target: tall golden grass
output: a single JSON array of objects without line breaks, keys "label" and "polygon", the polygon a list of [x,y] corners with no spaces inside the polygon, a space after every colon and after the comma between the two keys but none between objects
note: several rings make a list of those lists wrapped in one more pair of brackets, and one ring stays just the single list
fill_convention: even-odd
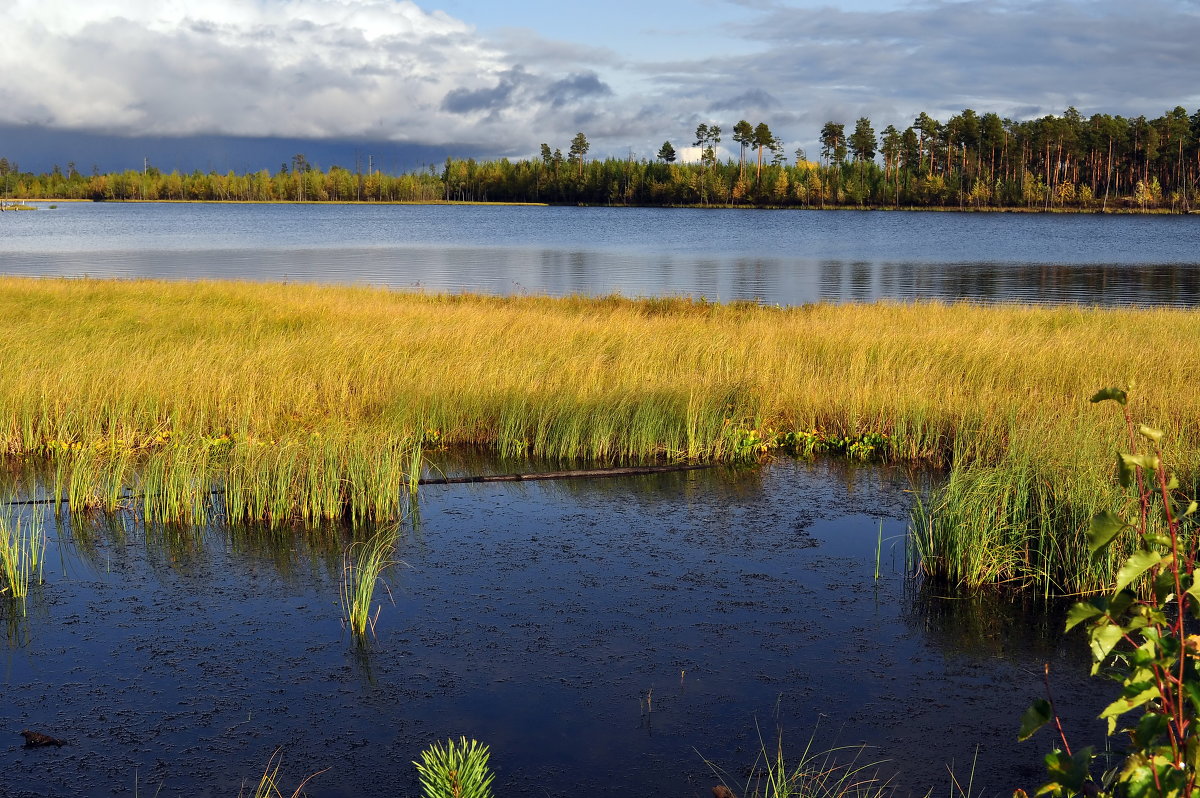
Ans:
[{"label": "tall golden grass", "polygon": [[[1075,590],[1029,547],[1068,547],[1067,534],[1096,506],[1113,500],[1105,470],[1119,441],[1116,423],[1086,401],[1099,386],[1133,383],[1141,415],[1170,434],[1186,474],[1200,465],[1200,396],[1191,386],[1200,343],[1200,314],[1181,310],[883,303],[780,308],[674,299],[568,298],[423,295],[370,288],[238,282],[168,282],[5,278],[0,283],[0,447],[12,454],[45,453],[68,461],[80,452],[130,452],[129,469],[171,456],[205,459],[203,473],[229,486],[274,476],[244,494],[264,497],[277,488],[292,497],[277,508],[246,501],[242,514],[271,516],[286,510],[306,517],[382,503],[411,469],[407,457],[418,442],[491,444],[506,452],[615,461],[642,458],[731,459],[768,448],[779,433],[800,431],[831,439],[883,433],[890,457],[953,464],[958,491],[977,505],[968,512],[980,535],[1013,527],[987,563],[954,562],[944,548],[922,550],[926,567],[953,581],[972,583],[1037,576]],[[926,507],[938,510],[917,535],[923,542],[965,522],[938,505],[943,493]],[[108,495],[128,477],[82,480]]]}]

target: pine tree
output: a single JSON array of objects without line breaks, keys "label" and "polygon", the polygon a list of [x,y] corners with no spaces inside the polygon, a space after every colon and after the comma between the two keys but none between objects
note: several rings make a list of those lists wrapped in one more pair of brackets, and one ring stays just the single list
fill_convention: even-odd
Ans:
[{"label": "pine tree", "polygon": [[578,132],[573,139],[568,154],[568,161],[578,163],[578,175],[582,179],[584,158],[591,147],[583,132]]}]

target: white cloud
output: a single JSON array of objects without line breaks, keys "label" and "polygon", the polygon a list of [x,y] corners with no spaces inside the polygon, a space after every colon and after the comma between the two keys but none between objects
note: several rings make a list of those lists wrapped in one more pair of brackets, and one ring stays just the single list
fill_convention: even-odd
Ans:
[{"label": "white cloud", "polygon": [[[85,3],[56,0],[18,0],[5,16],[5,46],[0,53],[0,73],[18,78],[0,83],[0,103],[6,122],[127,134],[178,135],[204,133],[264,136],[361,137],[414,141],[479,139],[498,118],[457,113],[442,106],[451,91],[483,91],[496,85],[511,66],[505,54],[483,40],[469,25],[440,12],[428,12],[405,0],[97,0]],[[513,110],[511,122],[517,123],[533,109]],[[543,81],[548,85],[564,76],[554,74]]]}]

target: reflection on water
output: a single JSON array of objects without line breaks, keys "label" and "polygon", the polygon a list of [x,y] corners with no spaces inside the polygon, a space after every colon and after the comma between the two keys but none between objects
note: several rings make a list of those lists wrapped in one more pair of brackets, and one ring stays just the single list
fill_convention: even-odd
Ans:
[{"label": "reflection on water", "polygon": [[1112,306],[1133,304],[1190,307],[1200,305],[1200,266],[1193,264],[1062,264],[973,262],[939,263],[751,258],[727,259],[640,256],[581,251],[515,252],[511,249],[377,250],[183,251],[164,253],[122,252],[89,254],[83,264],[77,255],[45,254],[23,256],[19,264],[0,256],[0,270],[21,275],[214,279],[224,278],[371,284],[433,292],[479,292],[502,295],[545,294],[556,296],[578,295],[687,296],[723,301],[748,300],[788,306],[814,302],[868,302],[882,299],[1083,304]]},{"label": "reflection on water", "polygon": [[882,299],[929,299],[947,301],[966,299],[982,302],[1009,302],[1114,306],[1125,305],[1156,305],[1190,307],[1200,306],[1200,266],[1169,264],[1089,264],[1085,265],[960,263],[951,264],[877,263],[827,261],[819,264],[821,300],[836,302],[866,302]]},{"label": "reflection on water", "polygon": [[[1075,643],[1052,634],[1059,621],[1042,606],[949,601],[920,589],[905,573],[904,546],[910,479],[899,469],[846,463],[778,461],[761,469],[714,469],[598,480],[434,486],[422,490],[420,525],[402,530],[399,557],[408,565],[389,574],[375,642],[357,648],[340,626],[337,593],[347,529],[145,526],[131,518],[64,517],[54,524],[46,584],[34,593],[27,619],[3,612],[5,714],[17,728],[34,727],[72,739],[71,757],[29,757],[14,746],[0,751],[11,794],[98,794],[127,785],[134,770],[169,794],[233,794],[281,744],[297,778],[328,765],[313,791],[328,796],[390,795],[416,791],[410,762],[431,740],[465,734],[491,743],[499,790],[506,795],[573,795],[583,791],[650,795],[707,794],[713,778],[698,753],[735,773],[752,765],[760,726],[769,739],[782,726],[787,755],[798,755],[818,722],[818,745],[875,744],[903,793],[945,786],[947,762],[969,763],[980,745],[975,785],[987,795],[1037,783],[1041,747],[1016,744],[1012,731],[1023,707],[1040,694],[1042,662],[1052,661],[1063,702],[1095,715]],[[450,473],[506,472],[513,464],[486,461],[471,453],[445,452],[440,464]],[[880,578],[874,576],[881,525]]]},{"label": "reflection on water", "polygon": [[28,275],[286,280],[385,285],[401,289],[502,294],[686,296],[792,305],[820,301],[869,301],[883,298],[1195,306],[1200,296],[1200,218],[929,213],[749,212],[653,209],[283,206],[123,206],[84,204],[7,219],[0,240],[0,273]]},{"label": "reflection on water", "polygon": [[1071,637],[1064,649],[1064,633],[1066,614],[1073,601],[1049,601],[1040,596],[1006,592],[985,592],[975,595],[949,595],[945,587],[914,582],[906,600],[906,618],[911,627],[948,652],[982,659],[1019,657],[1037,661],[1060,659],[1072,652],[1079,667],[1091,667],[1082,638]]},{"label": "reflection on water", "polygon": [[[214,515],[217,520],[206,526],[179,524],[146,523],[132,512],[113,515],[98,512],[72,513],[65,508],[60,516],[47,523],[54,532],[60,571],[72,578],[101,573],[130,573],[133,568],[144,568],[152,573],[181,575],[201,579],[208,578],[223,559],[232,558],[256,570],[268,569],[274,578],[291,585],[307,585],[313,582],[336,584],[343,569],[343,551],[353,541],[366,539],[377,530],[368,523],[354,529],[333,522],[314,526],[223,523],[219,512]],[[395,527],[400,536],[410,538],[420,535],[412,517]],[[24,515],[39,512],[52,519],[53,510],[43,506],[25,509]]]}]

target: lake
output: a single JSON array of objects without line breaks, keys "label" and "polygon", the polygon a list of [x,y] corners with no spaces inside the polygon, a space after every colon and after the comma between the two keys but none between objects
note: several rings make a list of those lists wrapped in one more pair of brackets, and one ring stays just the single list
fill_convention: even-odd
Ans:
[{"label": "lake", "polygon": [[41,211],[0,215],[0,273],[13,275],[288,280],[384,285],[413,290],[502,294],[686,296],[792,305],[818,301],[863,302],[882,298],[1192,306],[1200,305],[1200,216],[1157,216],[921,212],[446,206],[252,205],[61,203],[53,211],[40,202]]},{"label": "lake", "polygon": [[[51,541],[45,584],[33,592],[27,616],[0,601],[4,664],[0,714],[12,736],[0,752],[4,796],[144,795],[233,796],[282,747],[285,790],[323,767],[308,794],[367,797],[417,793],[413,761],[431,741],[467,735],[491,744],[500,796],[564,796],[585,793],[708,797],[717,765],[740,795],[761,748],[782,733],[785,755],[860,743],[901,795],[922,795],[974,774],[973,797],[1037,787],[1049,734],[1021,745],[1014,738],[1020,713],[1042,693],[1042,663],[1051,663],[1058,703],[1080,742],[1095,742],[1104,693],[1088,680],[1085,643],[1062,633],[1062,608],[1000,597],[956,598],[911,578],[903,541],[913,493],[930,478],[891,467],[780,459],[759,469],[722,469],[558,483],[428,486],[421,492],[419,520],[407,525],[374,642],[364,650],[340,627],[337,589],[349,531],[343,527],[258,529],[213,522],[196,528],[148,526],[135,516],[47,518]],[[785,304],[915,298],[1195,306],[1200,299],[1200,220],[1194,217],[433,206],[288,206],[61,204],[54,210],[0,214],[0,272],[15,275],[290,280],[387,285],[408,290],[529,294],[679,295]],[[451,473],[538,467],[441,452],[433,460]],[[69,739],[62,749],[22,749],[15,733],[26,727]],[[38,493],[26,484],[7,491],[18,498]]]},{"label": "lake", "polygon": [[[378,639],[362,651],[341,628],[337,601],[344,528],[253,530],[215,522],[204,528],[146,527],[133,517],[51,520],[46,584],[32,596],[28,617],[4,616],[2,713],[10,741],[0,748],[5,797],[129,794],[175,796],[235,796],[243,779],[254,781],[275,749],[282,746],[285,795],[308,773],[330,768],[310,785],[309,795],[370,798],[418,793],[411,762],[430,741],[467,735],[491,744],[499,796],[708,796],[717,780],[705,759],[722,768],[740,796],[762,742],[772,748],[781,729],[785,755],[867,742],[862,762],[874,762],[903,796],[950,789],[948,766],[964,781],[975,767],[975,797],[1037,786],[1049,734],[1019,745],[1014,738],[1020,714],[1042,691],[1042,663],[1052,663],[1056,696],[1079,740],[1099,729],[1097,685],[1088,683],[1085,642],[1061,635],[1061,611],[1027,603],[947,597],[910,579],[903,560],[911,475],[894,467],[781,459],[761,469],[718,469],[595,480],[426,487],[417,525],[407,525],[379,618]],[[435,452],[434,459],[451,474],[517,468]],[[70,740],[62,749],[22,749],[16,731],[31,727]]]}]

